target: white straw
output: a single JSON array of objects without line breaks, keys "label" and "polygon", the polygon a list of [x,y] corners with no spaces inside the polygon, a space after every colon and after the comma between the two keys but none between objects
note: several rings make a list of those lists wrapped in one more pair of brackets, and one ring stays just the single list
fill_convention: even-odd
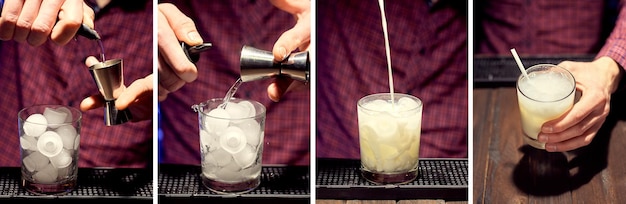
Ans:
[{"label": "white straw", "polygon": [[516,48],[514,48],[510,50],[518,66],[518,67],[526,79],[527,77],[528,79],[528,75],[518,55],[515,49]]}]

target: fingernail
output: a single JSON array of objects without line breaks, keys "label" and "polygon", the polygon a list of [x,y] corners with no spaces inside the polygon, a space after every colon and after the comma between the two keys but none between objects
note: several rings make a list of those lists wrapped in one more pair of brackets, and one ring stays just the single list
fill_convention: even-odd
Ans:
[{"label": "fingernail", "polygon": [[557,147],[556,149],[556,145],[551,145],[553,144],[549,145],[547,143],[545,147],[547,151],[552,152],[556,151]]},{"label": "fingernail", "polygon": [[282,47],[281,46],[279,53],[280,54],[283,56],[281,60],[285,60],[288,56],[288,54],[286,50],[286,48]]},{"label": "fingernail", "polygon": [[187,35],[190,41],[191,41],[197,44],[202,43],[202,41],[201,37],[198,32],[193,31],[191,33],[190,31]]},{"label": "fingernail", "polygon": [[538,137],[538,141],[541,142],[547,142],[548,141],[548,137],[544,135],[539,135]]},{"label": "fingernail", "polygon": [[553,127],[551,126],[545,126],[543,127],[542,128],[542,132],[549,133],[553,133]]}]

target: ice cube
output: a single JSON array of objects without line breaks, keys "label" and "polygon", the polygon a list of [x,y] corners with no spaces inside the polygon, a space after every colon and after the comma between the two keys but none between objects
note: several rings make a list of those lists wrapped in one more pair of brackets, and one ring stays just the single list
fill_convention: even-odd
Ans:
[{"label": "ice cube", "polygon": [[43,115],[46,119],[50,127],[55,128],[59,127],[60,126],[64,123],[65,123],[68,113],[61,111],[55,110],[51,108],[47,108],[47,106],[44,110]]},{"label": "ice cube", "polygon": [[77,134],[76,129],[71,125],[65,125],[61,126],[56,129],[56,133],[61,137],[63,143],[63,147],[66,149],[73,149],[74,147],[75,138]]},{"label": "ice cube", "polygon": [[240,101],[238,104],[241,106],[247,107],[248,112],[247,117],[254,117],[256,114],[255,106],[250,102],[248,101]]},{"label": "ice cube", "polygon": [[377,136],[377,138],[382,139],[388,138],[396,134],[396,133],[398,129],[397,122],[393,118],[386,116],[381,116],[376,120],[366,124],[368,126],[372,128]]},{"label": "ice cube", "polygon": [[243,180],[243,177],[240,171],[241,169],[236,163],[232,163],[228,165],[219,169],[218,170],[215,175],[217,178],[215,179],[224,182],[238,182]]},{"label": "ice cube", "polygon": [[245,106],[241,105],[237,103],[229,102],[225,109],[228,112],[232,119],[240,119],[247,118],[249,114],[249,108]]},{"label": "ice cube", "polygon": [[63,149],[63,143],[61,138],[56,132],[52,131],[47,131],[42,134],[39,138],[37,144],[37,148],[39,152],[48,157],[52,157],[58,155]]},{"label": "ice cube", "polygon": [[69,166],[73,160],[70,154],[67,150],[62,150],[60,154],[57,155],[50,158],[50,161],[52,165],[56,168],[63,168]]},{"label": "ice cube", "polygon": [[252,147],[248,145],[246,145],[244,149],[241,151],[233,155],[233,157],[236,163],[243,169],[244,169],[252,165],[256,160],[256,153],[255,148]]},{"label": "ice cube", "polygon": [[45,156],[39,152],[34,152],[24,158],[23,161],[24,165],[28,171],[32,172],[41,170],[42,169],[49,163],[49,159]]},{"label": "ice cube", "polygon": [[408,97],[403,97],[399,99],[396,105],[398,106],[397,109],[399,111],[405,111],[415,109],[420,106],[418,102]]},{"label": "ice cube", "polygon": [[260,129],[261,129],[259,124],[256,120],[252,119],[247,119],[236,125],[244,132],[248,144],[253,146],[254,147],[255,147],[259,144],[261,136],[259,133],[260,133]]},{"label": "ice cube", "polygon": [[58,175],[58,171],[57,168],[56,168],[51,165],[47,165],[40,171],[39,171],[33,175],[33,179],[38,183],[46,184],[50,184],[54,183],[57,179]]},{"label": "ice cube", "polygon": [[242,174],[243,174],[245,178],[252,179],[257,178],[261,173],[262,169],[262,165],[260,164],[255,164],[257,165],[252,165],[252,166],[246,169],[242,170]]},{"label": "ice cube", "polygon": [[22,149],[26,150],[30,150],[37,151],[37,139],[34,137],[26,135],[20,137],[20,144]]},{"label": "ice cube", "polygon": [[209,133],[217,133],[222,131],[227,128],[229,123],[229,119],[231,118],[230,114],[225,110],[221,108],[217,108],[212,110],[207,113],[208,116],[203,117],[204,121],[204,125]]},{"label": "ice cube", "polygon": [[209,153],[215,160],[217,164],[217,165],[222,167],[232,163],[233,159],[230,153],[229,153],[222,149],[218,149],[214,151]]},{"label": "ice cube", "polygon": [[67,166],[69,167],[59,168],[58,171],[58,175],[57,179],[60,180],[66,179],[69,175],[71,166]]},{"label": "ice cube", "polygon": [[34,114],[29,116],[26,120],[23,125],[23,129],[25,133],[26,134],[30,136],[37,137],[38,137],[43,133],[46,131],[48,123],[45,117],[41,114]]},{"label": "ice cube", "polygon": [[221,148],[230,153],[233,154],[237,153],[243,150],[247,144],[247,142],[245,134],[240,128],[233,126],[231,126],[226,129],[219,138],[220,146]]},{"label": "ice cube", "polygon": [[73,120],[72,112],[66,107],[60,107],[54,110],[57,112],[65,113],[67,116],[66,115],[65,119],[64,123],[71,123]]},{"label": "ice cube", "polygon": [[218,166],[218,162],[212,154],[206,153],[208,154],[204,154],[203,158],[202,158],[203,160],[201,164],[203,168],[214,168]]},{"label": "ice cube", "polygon": [[380,111],[378,112],[386,111],[391,109],[391,103],[388,102],[380,99],[376,99],[376,100],[363,104],[363,107],[370,110],[375,111]]}]

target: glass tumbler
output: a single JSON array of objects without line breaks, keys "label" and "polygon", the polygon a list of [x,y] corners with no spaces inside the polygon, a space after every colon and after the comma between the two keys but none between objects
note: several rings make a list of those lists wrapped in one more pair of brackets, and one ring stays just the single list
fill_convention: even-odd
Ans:
[{"label": "glass tumbler", "polygon": [[223,103],[223,99],[212,99],[191,107],[198,113],[202,174],[202,183],[211,191],[223,194],[237,194],[251,191],[260,184],[261,166],[263,147],[265,117],[266,109],[262,104],[256,101],[232,98],[228,103]]},{"label": "glass tumbler", "polygon": [[361,172],[363,177],[369,181],[378,184],[399,184],[411,182],[418,176],[418,167],[422,112],[423,106],[421,100],[411,95],[397,93],[393,95],[393,103],[392,96],[388,93],[379,93],[366,96],[359,100],[357,106],[360,148],[361,158]]},{"label": "glass tumbler", "polygon": [[77,183],[77,164],[79,152],[81,122],[82,114],[78,109],[61,105],[36,105],[22,109],[18,113],[18,123],[21,151],[21,178],[23,187],[28,191],[38,195],[60,195],[68,193],[76,187]]},{"label": "glass tumbler", "polygon": [[523,138],[526,143],[538,149],[545,149],[545,144],[536,140],[543,124],[548,121],[558,118],[572,107],[574,103],[576,84],[575,80],[572,74],[564,68],[551,64],[538,64],[527,69],[528,78],[521,74],[517,81],[517,94],[521,117],[522,128],[525,135]]}]

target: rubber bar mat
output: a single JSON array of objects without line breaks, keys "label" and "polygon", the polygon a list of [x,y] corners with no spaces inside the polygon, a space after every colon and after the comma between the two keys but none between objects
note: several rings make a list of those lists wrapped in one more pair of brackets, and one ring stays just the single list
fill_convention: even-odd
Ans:
[{"label": "rubber bar mat", "polygon": [[78,172],[77,188],[65,195],[59,196],[40,196],[30,193],[21,187],[21,168],[11,167],[9,168],[0,168],[0,201],[7,200],[15,200],[26,201],[41,200],[52,201],[56,200],[64,202],[76,199],[80,200],[87,199],[97,199],[104,200],[108,199],[115,200],[144,200],[152,202],[152,170],[148,169],[110,169],[98,168],[92,169],[80,168]]},{"label": "rubber bar mat", "polygon": [[294,201],[308,201],[310,197],[310,178],[308,166],[263,166],[261,174],[261,184],[253,191],[237,195],[224,195],[215,193],[209,190],[202,185],[200,175],[202,169],[198,166],[167,165],[163,164],[159,166],[158,187],[159,201],[166,200],[200,200],[209,198],[216,201],[226,197],[226,201],[233,201],[233,197],[239,198],[239,201],[246,200],[277,200],[284,199]]},{"label": "rubber bar mat", "polygon": [[[473,73],[474,83],[508,83],[513,85],[521,74],[517,65],[513,57],[512,56],[492,57],[487,57],[475,56],[473,63]],[[545,56],[521,57],[521,60],[525,67],[528,68],[533,65],[540,64],[558,64],[563,61],[567,60],[574,61],[588,62],[593,60],[595,56],[587,55],[570,55],[566,56]]]},{"label": "rubber bar mat", "polygon": [[456,200],[467,200],[468,184],[468,164],[467,159],[420,159],[418,167],[418,178],[409,183],[398,185],[380,185],[372,183],[366,180],[360,174],[360,160],[317,159],[316,195],[318,199],[376,199],[389,200],[412,199],[433,199]]}]

